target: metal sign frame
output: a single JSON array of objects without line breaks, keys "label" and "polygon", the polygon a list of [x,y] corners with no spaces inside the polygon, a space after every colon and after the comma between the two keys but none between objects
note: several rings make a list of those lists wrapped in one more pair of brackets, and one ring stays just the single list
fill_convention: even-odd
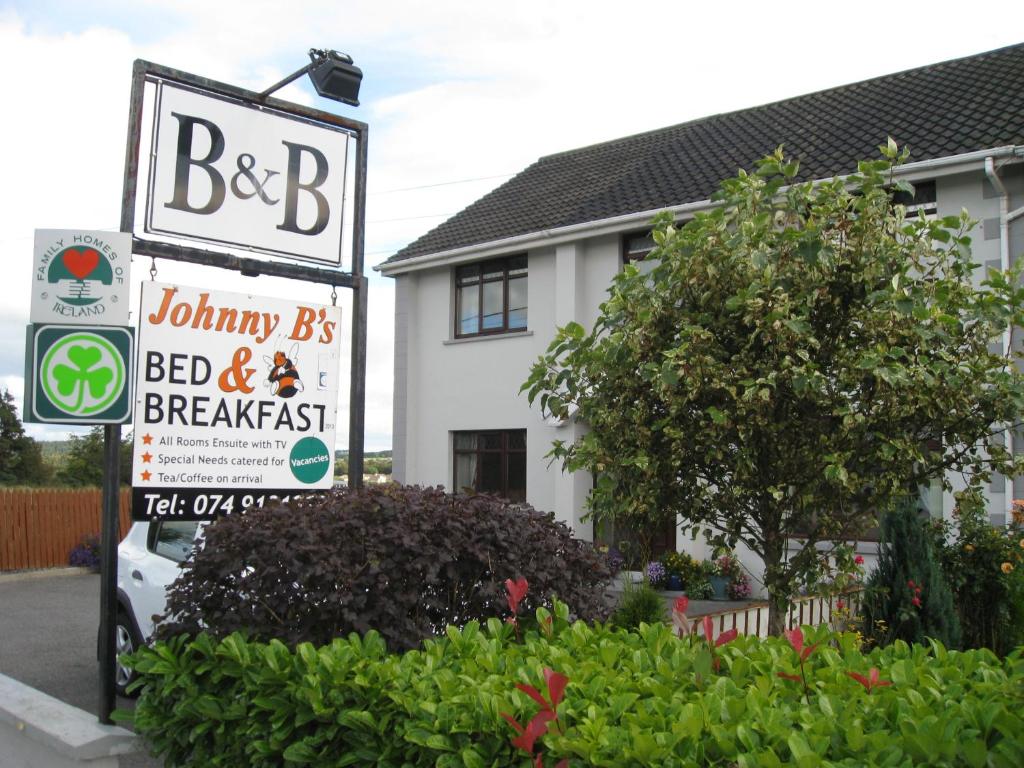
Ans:
[{"label": "metal sign frame", "polygon": [[[133,234],[132,254],[229,269],[247,276],[267,275],[347,288],[353,290],[349,427],[349,487],[362,486],[364,455],[367,297],[368,280],[364,273],[365,215],[368,126],[364,123],[143,60],[135,60],[133,70],[122,199],[120,231]],[[351,271],[334,270],[306,265],[269,261],[146,239],[134,236],[144,94],[146,82],[165,81],[236,100],[263,106],[349,131],[356,141],[354,191],[352,218]],[[116,577],[119,516],[118,518],[120,425],[107,425],[105,429],[102,537],[100,643],[100,689],[99,720],[110,724],[115,697],[113,676],[116,656],[114,633],[116,618]]]}]

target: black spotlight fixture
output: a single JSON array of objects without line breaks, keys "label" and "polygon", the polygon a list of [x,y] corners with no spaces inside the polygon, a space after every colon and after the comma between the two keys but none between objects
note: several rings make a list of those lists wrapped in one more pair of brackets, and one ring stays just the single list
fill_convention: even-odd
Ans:
[{"label": "black spotlight fixture", "polygon": [[353,106],[359,106],[358,95],[362,77],[362,71],[354,65],[351,57],[338,51],[326,49],[309,49],[310,63],[282,80],[261,93],[259,97],[264,98],[302,76],[308,73],[316,91],[322,97],[338,101]]}]

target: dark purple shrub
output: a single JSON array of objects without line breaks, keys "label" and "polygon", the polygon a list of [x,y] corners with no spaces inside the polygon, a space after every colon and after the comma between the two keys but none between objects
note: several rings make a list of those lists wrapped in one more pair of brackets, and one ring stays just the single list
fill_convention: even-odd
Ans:
[{"label": "dark purple shrub", "polygon": [[305,641],[323,645],[338,636],[377,629],[393,651],[415,648],[423,639],[443,633],[445,626],[507,615],[504,579],[526,577],[530,590],[519,615],[528,616],[554,594],[584,620],[604,619],[608,611],[602,592],[611,575],[604,556],[590,544],[571,537],[568,528],[545,513],[489,495],[447,494],[442,489],[387,485],[354,491],[343,490],[219,519],[205,529],[205,543],[183,567],[183,573],[169,590],[168,615],[175,618],[159,627],[159,637],[204,629],[219,637],[241,629],[260,641],[276,638],[290,645]]}]

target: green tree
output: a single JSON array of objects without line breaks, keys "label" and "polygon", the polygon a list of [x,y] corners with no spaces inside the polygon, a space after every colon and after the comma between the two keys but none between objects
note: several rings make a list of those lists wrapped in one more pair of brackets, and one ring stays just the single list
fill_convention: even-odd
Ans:
[{"label": "green tree", "polygon": [[0,395],[0,483],[10,485],[37,485],[45,483],[49,477],[49,470],[43,459],[39,444],[25,433],[14,402],[14,398],[6,388]]},{"label": "green tree", "polygon": [[[1011,322],[1021,323],[1023,295],[1013,275],[989,271],[981,290],[973,287],[968,214],[934,220],[907,217],[892,193],[913,191],[905,182],[893,182],[892,167],[904,159],[890,140],[881,160],[859,162],[857,174],[816,184],[795,182],[798,167],[779,151],[761,161],[756,172],[724,181],[716,198],[721,204],[678,229],[666,213],[655,219],[655,247],[643,269],[629,264],[615,280],[591,333],[574,322],[561,329],[522,387],[544,412],[563,418],[573,412],[590,430],[573,443],[556,442],[552,453],[567,469],[595,472],[599,479],[588,503],[595,518],[618,518],[640,523],[682,516],[684,529],[700,530],[714,545],[746,544],[764,560],[772,632],[780,633],[786,607],[798,584],[817,570],[817,543],[855,538],[905,492],[955,469],[971,479],[960,504],[981,499],[981,486],[994,469],[1013,475],[1015,463],[992,426],[1013,423],[1024,409],[1024,380],[1012,362],[988,348]],[[799,549],[786,558],[787,541],[799,536]]]},{"label": "green tree", "polygon": [[[63,484],[77,487],[84,486],[102,486],[104,463],[104,426],[95,426],[84,436],[73,435],[64,465],[57,473],[57,481]],[[132,438],[130,434],[122,438],[120,449],[120,474],[122,484],[130,484],[132,460]]]},{"label": "green tree", "polygon": [[899,638],[910,643],[923,643],[926,637],[937,639],[950,648],[960,647],[961,629],[951,590],[932,545],[933,536],[926,528],[928,518],[911,504],[905,502],[881,517],[881,542],[878,565],[868,580],[862,614],[864,620],[863,635],[884,646]]}]

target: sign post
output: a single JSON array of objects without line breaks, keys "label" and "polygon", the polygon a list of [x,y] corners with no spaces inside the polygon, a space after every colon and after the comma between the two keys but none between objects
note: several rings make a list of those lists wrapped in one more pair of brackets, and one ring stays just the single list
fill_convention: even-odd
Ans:
[{"label": "sign post", "polygon": [[132,239],[130,234],[75,230],[37,230],[35,238],[30,326],[27,334],[25,408],[27,422],[104,425],[104,463],[101,523],[101,595],[99,641],[100,678],[99,721],[110,724],[115,697],[116,552],[119,540],[119,468],[120,424],[132,421],[134,370],[134,335],[128,326],[128,300]]}]

